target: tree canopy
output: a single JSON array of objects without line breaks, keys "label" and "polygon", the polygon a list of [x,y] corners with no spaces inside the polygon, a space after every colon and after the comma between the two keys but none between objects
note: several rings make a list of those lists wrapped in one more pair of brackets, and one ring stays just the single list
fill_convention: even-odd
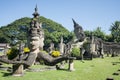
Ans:
[{"label": "tree canopy", "polygon": [[113,23],[112,24],[110,28],[111,34],[114,41],[115,42],[120,42],[120,21],[116,21]]},{"label": "tree canopy", "polygon": [[88,37],[90,37],[92,35],[96,37],[101,38],[103,40],[107,39],[106,38],[106,34],[101,30],[101,27],[97,27],[94,31],[85,31],[85,35]]}]

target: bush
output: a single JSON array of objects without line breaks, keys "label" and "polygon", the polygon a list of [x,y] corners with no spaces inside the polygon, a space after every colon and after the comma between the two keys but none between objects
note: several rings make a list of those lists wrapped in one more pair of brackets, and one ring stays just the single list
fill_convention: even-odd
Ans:
[{"label": "bush", "polygon": [[59,57],[60,56],[60,52],[58,51],[52,51],[52,54],[50,54],[54,57]]},{"label": "bush", "polygon": [[86,42],[84,42],[83,47],[83,48],[87,50],[90,46],[90,42],[88,41]]},{"label": "bush", "polygon": [[72,49],[71,53],[72,57],[80,57],[80,49],[75,47],[73,48]]},{"label": "bush", "polygon": [[17,48],[13,47],[14,48],[9,49],[7,52],[8,59],[12,60],[13,59],[18,55],[19,51]]}]

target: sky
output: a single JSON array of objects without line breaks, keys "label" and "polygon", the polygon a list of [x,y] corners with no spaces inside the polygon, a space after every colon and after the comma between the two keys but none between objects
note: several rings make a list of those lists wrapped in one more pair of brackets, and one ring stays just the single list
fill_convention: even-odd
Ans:
[{"label": "sky", "polygon": [[9,24],[18,19],[25,17],[33,17],[32,15],[34,11],[34,9],[37,3],[37,5],[39,14],[41,15],[39,16],[43,16],[56,22],[62,25],[67,29],[70,31],[73,31],[74,29],[73,25],[72,18],[80,25],[82,26],[83,30],[87,30],[92,31],[96,29],[97,27],[101,27],[101,30],[107,34],[110,34],[110,32],[109,30],[111,25],[116,21],[120,21],[120,0],[0,0],[0,26],[5,26]]}]

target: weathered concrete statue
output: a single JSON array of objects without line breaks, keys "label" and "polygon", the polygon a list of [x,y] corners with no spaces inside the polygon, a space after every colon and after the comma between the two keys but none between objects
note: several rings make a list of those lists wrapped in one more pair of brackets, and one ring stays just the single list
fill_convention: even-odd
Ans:
[{"label": "weathered concrete statue", "polygon": [[37,11],[37,7],[35,10],[35,11],[34,15],[33,13],[34,17],[31,24],[31,29],[29,31],[29,37],[30,43],[29,41],[30,45],[29,43],[30,47],[30,51],[31,50],[30,54],[33,54],[30,59],[30,60],[27,60],[31,62],[28,62],[33,64],[34,62],[35,61],[31,61],[32,58],[33,59],[35,60],[36,58],[41,59],[42,58],[47,64],[52,66],[66,59],[68,59],[67,56],[62,56],[55,58],[54,58],[48,54],[46,54],[40,51],[41,50],[43,49],[44,43],[44,31],[42,30],[42,26],[40,26],[40,25],[37,20],[38,20],[39,13],[38,15]]},{"label": "weathered concrete statue", "polygon": [[[31,64],[35,64],[34,63],[36,59],[36,58],[40,59],[42,58],[47,64],[48,65],[52,66],[55,65],[60,62],[64,60],[70,59],[72,59],[67,57],[69,56],[65,55],[61,56],[56,58],[54,58],[48,54],[46,54],[40,51],[41,50],[43,49],[44,43],[44,31],[42,29],[41,24],[39,24],[38,19],[39,19],[39,15],[37,11],[37,7],[36,5],[35,12],[33,14],[34,18],[32,20],[30,24],[30,29],[28,31],[28,35],[29,41],[28,39],[29,44],[30,52],[31,53],[25,54],[22,55],[22,59],[21,60],[17,59],[20,57],[17,57],[17,58],[13,60],[9,60],[6,58],[2,58],[1,56],[0,61],[1,62],[2,62],[10,64],[14,64],[13,67],[14,71],[13,69],[13,75],[15,71],[15,74],[19,74],[20,71],[22,73],[21,69],[25,68],[24,69],[29,67],[33,65]],[[22,65],[24,66],[21,66]]]},{"label": "weathered concrete statue", "polygon": [[74,19],[72,19],[74,24],[74,32],[77,38],[77,41],[81,41],[80,42],[84,40],[85,39],[85,35],[81,26],[77,23],[76,23]]}]

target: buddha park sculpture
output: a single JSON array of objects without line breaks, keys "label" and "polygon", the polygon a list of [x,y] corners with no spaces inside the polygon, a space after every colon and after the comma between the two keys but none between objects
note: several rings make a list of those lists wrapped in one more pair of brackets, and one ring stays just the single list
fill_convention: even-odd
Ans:
[{"label": "buddha park sculpture", "polygon": [[78,42],[79,40],[80,42],[84,40],[85,39],[85,35],[83,30],[81,26],[77,23],[76,23],[74,19],[72,19],[74,24],[74,32],[76,36]]},{"label": "buddha park sculpture", "polygon": [[[10,60],[1,56],[0,58],[0,62],[6,63],[9,64],[13,64],[13,75],[15,76],[19,76],[23,75],[23,70],[31,66],[35,63],[36,58],[38,59],[42,59],[48,64],[46,65],[52,66],[56,65],[56,64],[61,62],[65,60],[70,60],[70,63],[72,63],[73,66],[73,58],[69,57],[68,55],[64,55],[56,58],[53,57],[48,54],[46,54],[43,52],[40,51],[43,50],[44,42],[44,32],[42,28],[41,23],[40,25],[38,21],[39,21],[38,17],[39,19],[39,13],[36,11],[38,10],[36,5],[35,12],[33,14],[34,18],[33,16],[31,23],[30,24],[30,29],[28,29],[28,41],[29,45],[28,43],[30,50],[31,51],[27,54],[18,55],[14,60]],[[72,71],[73,67],[69,67],[69,69],[71,69]],[[21,59],[18,58],[22,57],[21,58]],[[68,64],[70,65],[72,64]]]}]

